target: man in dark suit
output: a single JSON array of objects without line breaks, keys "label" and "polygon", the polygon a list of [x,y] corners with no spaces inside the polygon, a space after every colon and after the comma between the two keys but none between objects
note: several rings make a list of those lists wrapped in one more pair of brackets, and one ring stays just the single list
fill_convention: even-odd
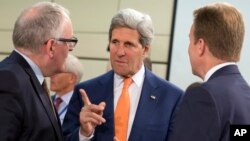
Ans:
[{"label": "man in dark suit", "polygon": [[249,86],[242,76],[236,64],[239,60],[243,42],[244,34],[244,24],[242,16],[238,10],[230,4],[224,3],[217,3],[215,4],[205,6],[194,11],[194,21],[189,34],[190,41],[189,48],[189,55],[192,68],[193,74],[198,76],[204,80],[202,84],[186,91],[185,95],[179,109],[173,122],[173,127],[169,136],[169,141],[230,141],[230,125],[239,124],[241,125],[250,124],[250,88]]},{"label": "man in dark suit", "polygon": [[[80,134],[80,140],[109,141],[118,140],[123,141],[127,140],[132,141],[151,141],[155,140],[160,141],[165,141],[167,137],[171,118],[184,92],[172,84],[158,77],[145,67],[143,63],[143,59],[147,55],[151,45],[151,42],[154,36],[151,18],[147,15],[132,9],[123,9],[115,15],[112,19],[109,32],[109,37],[110,59],[112,70],[96,78],[83,82],[76,86],[75,91],[70,102],[64,123],[67,128],[63,134],[73,141],[79,140],[79,132]],[[123,122],[121,123],[128,127],[122,130],[118,133],[118,120],[117,108],[124,83],[124,79],[128,79],[132,78],[132,84],[129,86],[128,91],[130,108],[129,109],[128,122]],[[123,139],[121,138],[119,133],[126,133],[127,133]]]},{"label": "man in dark suit", "polygon": [[[47,2],[40,2],[24,10],[16,20],[13,32],[13,42],[15,49],[11,54],[0,63],[0,76],[1,80],[0,89],[0,141],[63,141],[63,137],[58,117],[54,110],[48,93],[46,89],[45,77],[51,76],[64,70],[64,63],[69,51],[73,49],[77,40],[71,39],[73,33],[72,24],[68,14],[68,10],[55,3]],[[42,86],[43,83],[44,89]]]}]

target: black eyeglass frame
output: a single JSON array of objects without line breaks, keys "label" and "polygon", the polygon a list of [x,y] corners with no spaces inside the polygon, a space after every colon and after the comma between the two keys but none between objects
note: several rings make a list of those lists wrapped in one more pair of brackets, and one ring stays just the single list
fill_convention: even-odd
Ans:
[{"label": "black eyeglass frame", "polygon": [[79,40],[75,37],[70,38],[72,39],[62,38],[58,38],[55,40],[67,43],[72,43],[74,44],[69,47],[75,47],[78,41]]}]

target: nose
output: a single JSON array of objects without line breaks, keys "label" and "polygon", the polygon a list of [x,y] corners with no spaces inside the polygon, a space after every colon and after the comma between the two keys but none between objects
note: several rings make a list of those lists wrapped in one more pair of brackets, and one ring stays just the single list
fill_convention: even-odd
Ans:
[{"label": "nose", "polygon": [[125,52],[124,45],[121,44],[121,46],[120,44],[117,50],[117,54],[120,55],[125,55]]}]

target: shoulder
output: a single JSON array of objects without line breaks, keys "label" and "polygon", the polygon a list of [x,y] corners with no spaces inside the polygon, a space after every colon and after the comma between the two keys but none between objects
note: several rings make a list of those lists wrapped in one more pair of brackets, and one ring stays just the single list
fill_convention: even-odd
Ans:
[{"label": "shoulder", "polygon": [[194,103],[192,104],[196,104],[200,105],[198,104],[209,105],[214,105],[216,101],[215,102],[214,97],[212,93],[211,94],[211,89],[208,89],[206,86],[206,84],[201,84],[200,86],[194,87],[187,90],[184,95],[183,101],[187,102],[191,104]]},{"label": "shoulder", "polygon": [[81,88],[81,87],[97,85],[104,84],[107,82],[113,81],[114,73],[113,71],[108,71],[110,72],[107,72],[101,75],[96,77],[82,82],[77,85],[77,87]]},{"label": "shoulder", "polygon": [[182,95],[184,93],[182,89],[181,89],[176,85],[162,78],[161,78],[153,73],[149,71],[146,71],[145,76],[145,83],[149,83],[148,84],[163,90],[163,91],[172,92],[175,94]]},{"label": "shoulder", "polygon": [[27,63],[20,55],[15,52],[12,52],[10,55],[0,62],[0,74],[3,75],[10,75],[18,77],[24,77],[24,74],[26,74],[25,68],[28,64]]},{"label": "shoulder", "polygon": [[160,101],[167,101],[163,103],[166,103],[168,106],[173,105],[173,106],[178,104],[182,98],[184,94],[183,90],[180,89],[180,88],[173,84],[169,82],[168,81],[161,78],[150,72],[146,72],[145,77],[144,83],[143,86],[142,93],[150,93],[154,95],[158,95]]},{"label": "shoulder", "polygon": [[1,81],[5,83],[1,83],[0,87],[1,86],[2,87],[8,88],[12,88],[14,86],[17,88],[18,87],[22,84],[24,84],[23,82],[27,80],[28,79],[28,75],[26,74],[24,69],[22,69],[22,67],[20,65],[16,64],[12,64],[10,65],[0,66],[0,75]]}]

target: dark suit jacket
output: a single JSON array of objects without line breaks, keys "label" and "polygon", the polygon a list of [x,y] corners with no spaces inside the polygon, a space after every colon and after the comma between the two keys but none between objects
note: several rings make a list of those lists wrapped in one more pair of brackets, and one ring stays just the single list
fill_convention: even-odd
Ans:
[{"label": "dark suit jacket", "polygon": [[50,106],[49,98],[47,94],[43,89],[30,66],[22,56],[15,52],[12,52],[10,56],[3,60],[0,64],[0,78],[1,82],[0,87],[0,140],[3,141],[63,141],[63,136],[61,130],[60,125],[53,112]]},{"label": "dark suit jacket", "polygon": [[236,65],[230,65],[217,70],[211,77],[208,81],[197,87],[187,91],[180,106],[179,113],[178,111],[174,120],[173,129],[170,133],[169,137],[169,141],[230,141],[229,137],[230,127],[231,124],[250,124],[250,87],[243,78],[240,73]]},{"label": "dark suit jacket", "polygon": [[[129,138],[129,141],[165,141],[168,134],[168,130],[171,118],[182,95],[183,95],[183,91],[166,81],[158,77],[151,72],[146,68],[145,74],[145,78],[138,107],[136,113]],[[106,123],[96,127],[93,140],[96,141],[113,141],[114,133],[114,105],[113,94],[114,72],[110,71],[105,74],[101,76],[85,82],[78,84],[70,102],[67,115],[65,116],[64,125],[65,130],[64,135],[69,136],[68,140],[74,141],[78,141],[79,131],[79,114],[81,109],[83,105],[79,91],[80,88],[84,88],[87,93],[91,102],[95,104],[99,104],[102,100],[106,102],[106,106],[103,117],[106,119]],[[155,95],[156,99],[149,98]]]}]

